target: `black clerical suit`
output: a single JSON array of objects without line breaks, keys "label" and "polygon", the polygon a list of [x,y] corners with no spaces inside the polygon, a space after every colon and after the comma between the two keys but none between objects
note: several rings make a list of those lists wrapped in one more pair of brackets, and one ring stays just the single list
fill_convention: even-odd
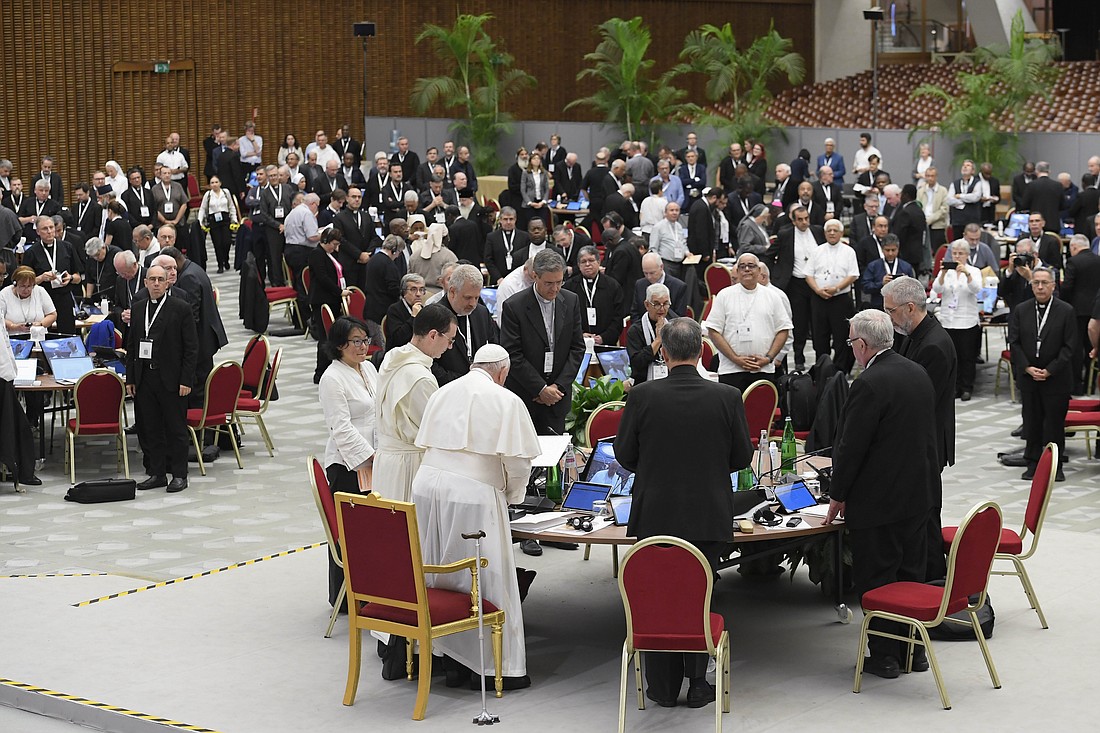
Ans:
[{"label": "black clerical suit", "polygon": [[[955,463],[955,415],[954,402],[958,364],[953,342],[940,323],[933,316],[927,315],[902,342],[899,351],[901,355],[922,366],[932,382],[935,395],[935,428],[938,463],[942,468]],[[925,579],[932,580],[946,577],[946,561],[942,541],[941,519],[942,491],[929,515],[926,537],[927,562]]]},{"label": "black clerical suit", "polygon": [[51,198],[47,198],[44,202],[40,202],[34,194],[24,196],[23,201],[16,212],[19,218],[35,217],[35,219],[23,225],[23,234],[29,244],[37,239],[36,229],[37,217],[42,216],[53,216],[61,213],[61,206]]},{"label": "black clerical suit", "polygon": [[570,167],[563,162],[555,166],[554,175],[554,193],[559,196],[564,195],[571,201],[577,201],[583,185],[583,174],[578,163]]},{"label": "black clerical suit", "polygon": [[1029,233],[1019,238],[1017,242],[1028,240],[1033,242],[1033,253],[1037,254],[1040,260],[1048,266],[1060,271],[1064,267],[1062,241],[1054,234],[1044,231],[1037,241]]},{"label": "black clerical suit", "polygon": [[[390,305],[399,298],[401,275],[396,264],[385,250],[379,249],[371,256],[366,265],[364,277],[366,303],[363,317],[379,325]],[[401,253],[397,258],[401,260]]]},{"label": "black clerical suit", "polygon": [[125,340],[130,326],[122,318],[123,311],[132,309],[132,305],[138,294],[143,291],[146,268],[139,265],[138,272],[133,279],[127,280],[119,275],[115,280],[110,318]]},{"label": "black clerical suit", "polygon": [[[170,472],[174,478],[187,478],[189,436],[186,423],[188,398],[179,394],[180,388],[193,386],[198,350],[198,340],[191,306],[182,298],[166,295],[155,304],[147,297],[134,302],[131,314],[131,325],[127,342],[126,384],[135,388],[134,400],[138,434],[148,475],[159,478]],[[142,343],[152,341],[150,358],[141,358]]]},{"label": "black clerical suit", "polygon": [[[668,378],[637,384],[631,392],[614,445],[616,460],[625,468],[636,473],[632,506],[627,533],[640,539],[668,534],[688,541],[700,549],[715,571],[720,556],[731,541],[734,511],[729,475],[750,464],[753,451],[740,391],[730,386],[711,382],[699,375],[694,365],[680,365],[670,370]],[[703,654],[647,653],[645,667],[650,696],[660,700],[676,700],[685,676],[692,679],[704,676],[708,657]],[[690,455],[695,457],[686,463],[671,457]]]},{"label": "black clerical suit", "polygon": [[[896,581],[924,582],[926,574],[926,529],[930,513],[940,493],[940,467],[936,443],[935,412],[928,407],[936,400],[929,374],[921,366],[888,349],[876,355],[850,387],[834,445],[831,499],[845,503],[844,516],[852,555],[853,577],[858,597],[871,590]],[[869,642],[872,657],[902,659],[902,643],[872,635]],[[901,634],[906,626],[874,619],[872,628]]]},{"label": "black clerical suit", "polygon": [[448,232],[449,242],[448,246],[459,260],[466,260],[477,267],[483,262],[485,239],[477,222],[460,216],[448,225]]},{"label": "black clerical suit", "polygon": [[371,254],[381,243],[376,234],[374,223],[366,210],[361,207],[357,210],[345,208],[335,215],[334,224],[342,231],[341,244],[337,252],[337,258],[344,269],[344,276],[348,286],[363,288],[363,282],[365,263],[359,263],[359,256],[364,252]]},{"label": "black clerical suit", "polygon": [[98,238],[103,215],[103,209],[95,200],[91,198],[84,202],[74,202],[70,209],[76,228],[83,236],[85,240],[94,236]]},{"label": "black clerical suit", "polygon": [[[562,434],[571,405],[572,385],[585,350],[581,325],[580,304],[576,294],[562,288],[553,302],[553,340],[549,338],[534,287],[518,292],[502,305],[500,344],[510,353],[511,367],[505,386],[521,397],[528,408],[538,434]],[[547,385],[555,385],[564,396],[551,407],[533,401]],[[544,359],[548,353],[552,354],[548,370]]]},{"label": "black clerical suit", "polygon": [[[1058,446],[1060,455],[1064,455],[1065,447],[1064,421],[1073,385],[1072,360],[1078,337],[1074,307],[1052,296],[1047,306],[1041,307],[1034,298],[1021,302],[1009,315],[1007,338],[1022,404],[1023,422],[1023,436],[1026,442],[1024,456],[1030,469],[1036,467],[1045,444],[1052,442]],[[1028,366],[1047,370],[1050,375],[1044,380],[1037,380],[1027,373]]]},{"label": "black clerical suit", "polygon": [[509,273],[515,269],[524,265],[528,256],[528,246],[531,239],[526,232],[514,229],[509,234],[502,229],[496,229],[486,237],[484,252],[484,261],[489,274],[489,284],[496,284]]},{"label": "black clerical suit", "polygon": [[284,250],[286,243],[285,236],[280,230],[291,210],[296,189],[288,184],[270,184],[259,191],[259,207],[252,217],[254,224],[259,224],[262,228],[264,240],[266,242],[269,267],[268,275],[273,286],[280,287],[286,285],[282,267]]},{"label": "black clerical suit", "polygon": [[1074,353],[1074,373],[1075,387],[1079,385],[1083,386],[1087,374],[1082,373],[1083,367],[1088,363],[1086,357],[1091,348],[1087,332],[1087,328],[1093,305],[1100,290],[1100,257],[1087,248],[1067,260],[1059,297],[1073,306],[1076,314],[1078,330],[1078,343]]},{"label": "black clerical suit", "polygon": [[921,266],[924,250],[924,237],[927,230],[926,219],[923,208],[916,201],[909,201],[901,204],[894,214],[890,224],[890,232],[896,235],[899,240],[899,257],[909,263],[918,274],[921,270]]},{"label": "black clerical suit", "polygon": [[614,246],[607,248],[603,264],[605,269],[605,273],[618,283],[624,294],[624,301],[638,279],[643,277],[642,264],[641,265],[642,255],[631,234]]},{"label": "black clerical suit", "polygon": [[414,317],[409,306],[403,298],[400,298],[388,308],[385,316],[383,332],[386,350],[388,351],[410,343],[413,335]]},{"label": "black clerical suit", "polygon": [[[432,371],[440,387],[468,373],[474,356],[478,349],[488,343],[500,343],[500,334],[495,321],[484,305],[479,302],[469,316],[456,316],[457,324],[457,335],[452,347],[444,352],[442,356],[433,361]],[[439,304],[455,312],[445,292]]]},{"label": "black clerical suit", "polygon": [[1063,188],[1059,182],[1046,175],[1037,178],[1025,187],[1023,198],[1023,209],[1033,213],[1041,213],[1045,220],[1044,229],[1049,232],[1059,233],[1061,229],[1060,213]]},{"label": "black clerical suit", "polygon": [[[32,268],[37,276],[52,270],[58,273],[66,272],[83,277],[83,268],[82,259],[67,241],[55,239],[51,247],[47,247],[39,240],[24,254],[22,264]],[[40,284],[50,297],[57,311],[56,328],[60,334],[76,334],[75,307],[75,298],[81,296],[82,288],[80,284],[70,284],[54,288],[48,280]]]},{"label": "black clerical suit", "polygon": [[218,175],[224,188],[230,191],[240,203],[242,194],[246,191],[246,183],[243,165],[238,150],[228,148],[218,155],[216,164]]},{"label": "black clerical suit", "polygon": [[[605,274],[598,274],[594,280],[586,280],[582,274],[578,273],[564,283],[564,287],[577,295],[581,310],[582,332],[600,337],[600,343],[609,346],[617,344],[622,328],[624,313],[623,293],[618,283],[611,277]],[[593,310],[596,319],[590,319]]]}]

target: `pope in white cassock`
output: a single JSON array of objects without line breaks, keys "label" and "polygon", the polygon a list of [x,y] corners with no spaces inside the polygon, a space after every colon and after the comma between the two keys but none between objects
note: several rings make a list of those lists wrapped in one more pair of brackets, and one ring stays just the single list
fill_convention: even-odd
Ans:
[{"label": "pope in white cassock", "polygon": [[[523,501],[533,459],[540,453],[539,442],[527,409],[520,397],[503,387],[510,365],[508,352],[499,345],[489,344],[478,349],[468,374],[440,388],[429,400],[415,444],[426,450],[412,486],[412,500],[416,506],[424,563],[446,564],[474,555],[474,544],[459,535],[483,530],[482,554],[490,563],[479,575],[482,597],[505,611],[503,642],[503,677],[524,678],[527,674],[523,622],[507,505]],[[476,672],[481,666],[476,629],[438,639],[433,645],[438,650]],[[469,577],[463,574],[427,575],[428,586],[469,592]],[[494,675],[490,638],[486,633],[483,675]]]}]

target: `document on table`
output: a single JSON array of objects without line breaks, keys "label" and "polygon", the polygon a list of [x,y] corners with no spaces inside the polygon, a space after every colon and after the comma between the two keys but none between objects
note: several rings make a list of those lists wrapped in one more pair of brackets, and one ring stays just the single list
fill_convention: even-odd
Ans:
[{"label": "document on table", "polygon": [[532,467],[543,468],[557,464],[568,447],[571,439],[570,435],[552,435],[550,436],[538,436],[541,450],[541,454],[532,460]]}]

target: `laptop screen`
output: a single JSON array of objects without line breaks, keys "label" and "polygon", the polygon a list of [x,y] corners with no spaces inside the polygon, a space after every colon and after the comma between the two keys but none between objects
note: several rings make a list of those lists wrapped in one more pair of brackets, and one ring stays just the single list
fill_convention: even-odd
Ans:
[{"label": "laptop screen", "polygon": [[601,351],[597,353],[597,357],[603,371],[615,381],[624,381],[628,379],[629,357],[626,349],[618,348]]},{"label": "laptop screen", "polygon": [[628,524],[632,503],[632,496],[612,496],[609,500],[613,513],[615,526],[624,526]]},{"label": "laptop screen", "polygon": [[774,490],[776,498],[787,512],[795,512],[817,504],[817,502],[803,481],[797,481],[791,484],[774,486]]},{"label": "laptop screen", "polygon": [[1028,221],[1029,217],[1029,213],[1012,213],[1005,229],[1005,235],[1011,237],[1017,237],[1021,236],[1029,231],[1029,225]]},{"label": "laptop screen", "polygon": [[626,470],[615,460],[613,442],[608,439],[597,443],[585,468],[582,480],[594,483],[611,485],[612,489],[611,495],[629,495],[632,491],[634,474]]},{"label": "laptop screen", "polygon": [[29,358],[33,348],[34,343],[32,341],[21,339],[12,339],[10,343],[16,360],[21,360]]},{"label": "laptop screen", "polygon": [[496,288],[482,288],[480,294],[481,299],[484,304],[491,315],[495,315],[498,307],[497,299],[498,291]]},{"label": "laptop screen", "polygon": [[41,342],[41,347],[48,360],[55,357],[66,358],[73,356],[85,357],[88,356],[85,346],[80,337],[76,336],[64,336],[64,337],[53,339],[47,339]]},{"label": "laptop screen", "polygon": [[606,501],[611,489],[610,485],[584,482],[574,482],[563,503],[562,509],[587,512],[594,512],[593,503],[599,501]]},{"label": "laptop screen", "polygon": [[50,358],[49,362],[54,378],[58,381],[76,382],[81,377],[95,368],[93,361],[89,356],[73,356],[65,358]]}]

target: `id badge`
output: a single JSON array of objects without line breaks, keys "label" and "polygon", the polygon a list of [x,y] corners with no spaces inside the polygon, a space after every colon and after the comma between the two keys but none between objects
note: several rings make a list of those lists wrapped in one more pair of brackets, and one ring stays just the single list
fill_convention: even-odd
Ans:
[{"label": "id badge", "polygon": [[554,163],[550,163],[549,165],[548,163],[548,173],[553,174],[555,171],[555,165]]},{"label": "id badge", "polygon": [[438,210],[435,214],[435,219],[436,223],[445,224],[446,222],[446,216],[444,212],[438,212]]},{"label": "id badge", "polygon": [[835,212],[835,206],[833,202],[829,201],[826,205],[826,213],[830,213],[831,214]]},{"label": "id badge", "polygon": [[140,359],[152,359],[153,341],[148,339],[144,339],[139,342],[139,353],[138,355]]},{"label": "id badge", "polygon": [[165,214],[170,214],[174,213],[174,203],[169,201],[164,203],[163,210]]},{"label": "id badge", "polygon": [[511,254],[507,254],[505,259],[506,263],[506,269],[511,270],[512,266],[513,258]]},{"label": "id badge", "polygon": [[588,324],[595,325],[597,321],[597,313],[595,307],[588,307],[586,310]]},{"label": "id badge", "polygon": [[280,218],[278,219],[284,218],[285,214],[284,207],[280,206],[276,206],[274,210],[274,214],[275,218]]},{"label": "id badge", "polygon": [[143,218],[148,218],[150,215],[150,210],[148,206],[140,206],[140,216]]},{"label": "id badge", "polygon": [[215,212],[214,215],[214,220],[219,223],[223,221],[223,216],[222,212]]},{"label": "id badge", "polygon": [[544,359],[543,374],[549,374],[552,372],[554,364],[554,355],[552,351],[548,351],[544,353]]},{"label": "id badge", "polygon": [[653,378],[654,380],[666,378],[668,375],[668,369],[667,365],[663,364],[654,364],[653,369]]},{"label": "id badge", "polygon": [[737,337],[738,335],[738,341],[743,342],[748,342],[752,340],[752,327],[748,324],[743,324],[738,330]]}]

